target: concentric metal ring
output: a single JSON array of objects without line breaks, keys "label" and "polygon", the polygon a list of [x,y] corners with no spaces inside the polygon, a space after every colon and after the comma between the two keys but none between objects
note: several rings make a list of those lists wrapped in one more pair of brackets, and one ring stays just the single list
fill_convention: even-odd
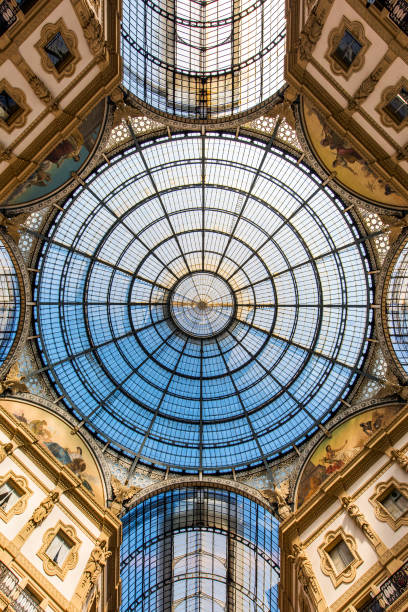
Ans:
[{"label": "concentric metal ring", "polygon": [[229,285],[219,276],[206,272],[196,272],[183,278],[175,287],[170,298],[170,310],[173,320],[178,327],[187,334],[197,338],[208,338],[215,337],[226,329],[231,322],[235,311],[235,298]]},{"label": "concentric metal ring", "polygon": [[[226,134],[186,133],[146,142],[121,154],[89,178],[65,204],[47,238],[40,256],[36,288],[36,326],[44,363],[71,410],[105,441],[142,461],[177,470],[212,472],[258,464],[299,444],[335,411],[362,369],[372,318],[372,289],[364,243],[342,202],[309,169],[272,144]],[[189,281],[210,278],[225,281],[236,300],[233,311],[228,300],[222,317],[210,328],[197,330],[196,307],[186,302],[179,312],[174,287],[189,299]]]}]

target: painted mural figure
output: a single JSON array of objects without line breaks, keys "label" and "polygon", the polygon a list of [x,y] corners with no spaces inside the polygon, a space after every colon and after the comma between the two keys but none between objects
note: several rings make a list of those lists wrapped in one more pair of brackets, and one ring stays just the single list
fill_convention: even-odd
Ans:
[{"label": "painted mural figure", "polygon": [[383,427],[389,424],[399,410],[398,404],[387,407],[370,409],[353,416],[335,428],[331,433],[331,438],[325,437],[315,449],[306,463],[297,488],[297,507],[299,507],[317,491],[323,482],[333,474],[342,469],[365,445],[368,438],[374,435]]},{"label": "painted mural figure", "polygon": [[30,415],[22,405],[20,410],[14,410],[13,415],[28,427],[43,446],[47,448],[61,463],[69,468],[74,474],[80,478],[84,487],[94,495],[96,492],[95,487],[100,479],[96,479],[93,467],[89,464],[89,452],[84,450],[79,444],[75,444],[79,439],[72,436],[72,430],[65,430],[65,428],[57,428],[51,417],[43,418],[46,414],[45,412],[36,411],[32,406]]},{"label": "painted mural figure", "polygon": [[325,471],[329,474],[342,468],[346,464],[339,455],[343,450],[349,441],[347,439],[342,446],[336,449],[332,449],[331,445],[326,445],[326,455],[323,460],[324,462],[328,464]]}]

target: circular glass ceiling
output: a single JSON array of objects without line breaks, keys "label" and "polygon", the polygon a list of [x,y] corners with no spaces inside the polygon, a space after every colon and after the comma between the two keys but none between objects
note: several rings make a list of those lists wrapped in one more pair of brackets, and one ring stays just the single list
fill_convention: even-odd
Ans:
[{"label": "circular glass ceiling", "polygon": [[226,328],[231,321],[234,311],[235,302],[232,290],[229,286],[221,277],[209,272],[193,272],[182,279],[175,287],[170,299],[170,310],[174,323],[183,331],[189,335],[201,338],[214,337]]},{"label": "circular glass ceiling", "polygon": [[408,268],[408,244],[406,243],[400,251],[394,263],[388,283],[388,287],[386,293],[386,317],[383,319],[387,321],[389,338],[393,350],[404,371],[408,376]]},{"label": "circular glass ceiling", "polygon": [[285,15],[285,2],[281,0],[246,0],[239,2],[228,0],[176,0],[171,2],[160,0],[123,0],[122,34],[123,80],[125,87],[141,101],[160,113],[166,114],[173,119],[212,121],[241,114],[260,105],[272,97],[284,84],[284,61],[286,28]]},{"label": "circular glass ceiling", "polygon": [[18,340],[18,332],[21,321],[21,298],[20,289],[21,273],[16,267],[14,257],[11,256],[11,252],[7,243],[0,239],[0,309],[1,315],[0,338],[0,368],[4,364],[12,349]]},{"label": "circular glass ceiling", "polygon": [[302,163],[269,143],[225,133],[202,135],[189,132],[138,144],[117,156],[89,177],[59,212],[42,249],[36,281],[36,325],[44,367],[74,413],[104,440],[141,461],[177,470],[213,472],[259,464],[305,440],[336,409],[357,376],[364,357],[371,319],[372,289],[364,243],[342,202]]}]

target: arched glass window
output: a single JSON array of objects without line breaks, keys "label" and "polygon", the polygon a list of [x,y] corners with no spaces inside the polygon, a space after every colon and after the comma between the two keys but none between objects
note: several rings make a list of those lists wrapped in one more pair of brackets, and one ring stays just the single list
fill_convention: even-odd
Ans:
[{"label": "arched glass window", "polygon": [[140,100],[160,112],[186,119],[205,121],[236,115],[262,104],[284,85],[283,70],[285,46],[285,3],[281,0],[123,0],[122,53],[124,64],[124,86]]},{"label": "arched glass window", "polygon": [[20,325],[21,311],[20,299],[21,301],[20,285],[21,275],[16,264],[8,244],[0,239],[0,308],[1,312],[0,321],[0,367],[3,365],[17,339],[17,333]]},{"label": "arched glass window", "polygon": [[408,244],[406,243],[401,250],[397,257],[394,265],[392,269],[385,298],[386,300],[386,317],[390,342],[393,350],[402,367],[408,376]]},{"label": "arched glass window", "polygon": [[211,472],[259,464],[299,444],[336,410],[358,375],[365,354],[372,315],[372,288],[364,242],[343,204],[312,171],[290,155],[269,143],[225,133],[202,135],[191,133],[163,137],[132,147],[92,174],[67,202],[50,229],[39,259],[35,296],[35,323],[45,366],[73,412],[103,439],[140,461],[179,470]]},{"label": "arched glass window", "polygon": [[173,610],[177,612],[226,612],[231,609],[246,612],[274,612],[277,608],[279,572],[278,523],[271,513],[255,502],[237,493],[206,487],[187,487],[161,493],[144,501],[127,513],[123,519],[123,542],[121,552],[122,610],[138,612],[150,612],[154,610]]}]

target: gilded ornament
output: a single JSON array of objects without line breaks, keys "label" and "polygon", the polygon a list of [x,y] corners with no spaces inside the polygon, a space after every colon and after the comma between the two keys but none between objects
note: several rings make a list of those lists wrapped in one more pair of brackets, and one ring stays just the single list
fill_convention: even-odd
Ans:
[{"label": "gilded ornament", "polygon": [[408,473],[408,458],[406,454],[401,450],[392,448],[390,453],[391,459],[395,461],[404,471]]},{"label": "gilded ornament", "polygon": [[[27,387],[24,382],[25,378],[26,377],[19,374],[19,368],[16,362],[10,369],[4,381],[0,381],[0,395],[5,394],[8,390],[11,394],[20,393],[28,393],[29,391]],[[3,221],[0,217],[0,226]],[[8,219],[7,218],[2,215],[4,219]],[[11,227],[9,225],[8,229]]]},{"label": "gilded ornament", "polygon": [[290,489],[289,484],[289,480],[285,480],[278,485],[273,484],[273,489],[264,489],[260,490],[263,496],[272,504],[276,504],[279,517],[282,521],[293,515],[289,505],[287,501],[289,494]]},{"label": "gilded ornament", "polygon": [[4,444],[0,444],[0,463],[8,456],[12,454],[13,450],[13,444],[9,442],[9,443]]},{"label": "gilded ornament", "polygon": [[88,593],[90,587],[95,584],[100,574],[107,562],[107,559],[113,554],[107,548],[107,540],[101,538],[97,540],[96,545],[88,561],[83,574],[82,585]]},{"label": "gilded ornament", "polygon": [[318,586],[312,565],[304,549],[302,544],[293,544],[292,550],[292,554],[287,556],[289,560],[296,565],[299,579],[306,591],[310,587],[315,594],[319,592]]}]

